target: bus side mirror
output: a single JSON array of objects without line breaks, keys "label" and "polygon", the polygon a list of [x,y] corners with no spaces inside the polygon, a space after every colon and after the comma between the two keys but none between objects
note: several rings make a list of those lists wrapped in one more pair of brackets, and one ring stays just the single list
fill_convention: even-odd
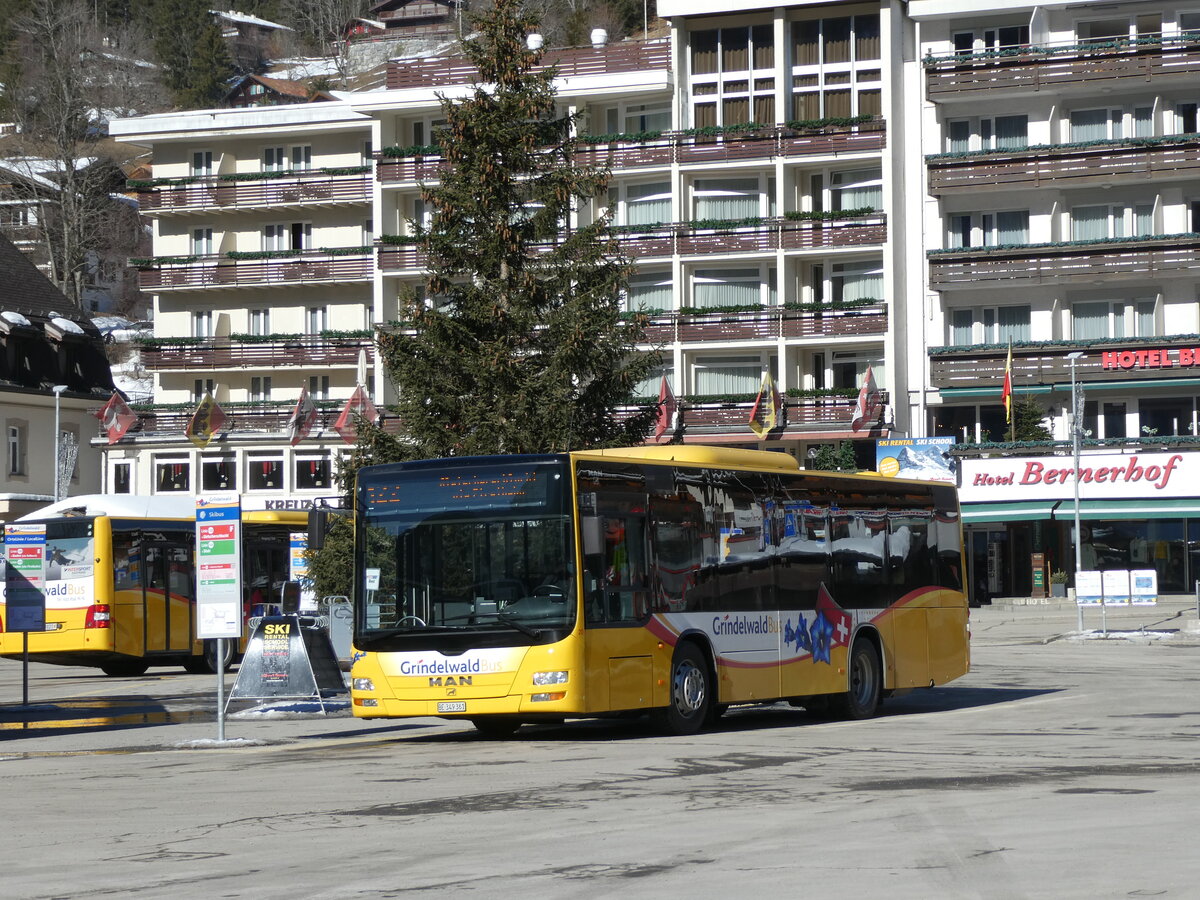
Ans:
[{"label": "bus side mirror", "polygon": [[283,615],[294,615],[299,613],[301,598],[301,591],[299,582],[295,581],[288,581],[283,584],[281,590],[281,611]]},{"label": "bus side mirror", "polygon": [[307,546],[308,550],[319,551],[324,547],[329,525],[329,510],[322,508],[314,508],[309,511]]}]

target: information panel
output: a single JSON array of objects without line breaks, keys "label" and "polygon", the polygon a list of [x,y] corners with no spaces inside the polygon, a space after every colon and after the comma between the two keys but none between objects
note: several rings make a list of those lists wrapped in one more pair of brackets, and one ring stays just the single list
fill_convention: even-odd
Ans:
[{"label": "information panel", "polygon": [[1128,605],[1130,601],[1130,575],[1129,570],[1104,570],[1103,578],[1104,604],[1109,605]]},{"label": "information panel", "polygon": [[6,629],[11,632],[44,631],[46,622],[45,611],[45,560],[46,532],[44,524],[9,523],[5,525],[6,593]]},{"label": "information panel", "polygon": [[1076,592],[1077,604],[1081,606],[1100,606],[1103,598],[1102,572],[1094,570],[1084,570],[1076,573]]},{"label": "information panel", "polygon": [[317,606],[315,594],[311,582],[308,578],[308,563],[305,555],[307,547],[307,533],[293,531],[290,535],[289,580],[297,582],[301,585],[301,599],[299,608],[301,612],[316,612]]},{"label": "information panel", "polygon": [[197,612],[197,637],[204,639],[219,638],[238,638],[242,635],[241,520],[240,494],[234,493],[220,493],[197,498],[196,514],[197,562],[196,606]]},{"label": "information panel", "polygon": [[1138,569],[1130,571],[1130,586],[1133,605],[1156,605],[1158,592],[1157,581],[1157,569]]}]

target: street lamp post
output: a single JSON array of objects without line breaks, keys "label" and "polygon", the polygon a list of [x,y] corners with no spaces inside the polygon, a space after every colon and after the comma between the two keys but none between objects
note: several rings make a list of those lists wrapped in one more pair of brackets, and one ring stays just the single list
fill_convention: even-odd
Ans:
[{"label": "street lamp post", "polygon": [[1083,631],[1083,615],[1079,595],[1078,580],[1082,565],[1082,557],[1079,478],[1081,432],[1080,409],[1080,391],[1077,386],[1076,377],[1076,361],[1084,356],[1083,351],[1075,351],[1065,357],[1070,362],[1072,403],[1072,418],[1071,425],[1073,456],[1074,524],[1075,580],[1078,630]]},{"label": "street lamp post", "polygon": [[61,394],[69,387],[65,385],[56,385],[51,388],[55,396],[54,446],[54,498],[55,502],[61,499],[61,486],[60,465],[61,443],[60,412],[60,404]]}]

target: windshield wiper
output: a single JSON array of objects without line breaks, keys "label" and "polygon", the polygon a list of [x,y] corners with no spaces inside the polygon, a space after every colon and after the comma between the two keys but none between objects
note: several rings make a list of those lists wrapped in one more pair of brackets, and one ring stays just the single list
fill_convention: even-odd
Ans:
[{"label": "windshield wiper", "polygon": [[468,620],[478,620],[485,617],[490,618],[515,629],[536,640],[542,639],[542,631],[529,627],[519,620],[507,615],[503,612],[490,612],[476,613],[454,617],[443,620],[445,622]]}]

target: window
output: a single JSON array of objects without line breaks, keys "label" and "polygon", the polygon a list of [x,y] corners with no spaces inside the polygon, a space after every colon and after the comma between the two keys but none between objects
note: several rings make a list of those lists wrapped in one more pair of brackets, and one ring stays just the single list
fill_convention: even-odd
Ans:
[{"label": "window", "polygon": [[159,456],[154,459],[156,491],[160,493],[185,492],[190,491],[190,464],[187,457],[182,455]]},{"label": "window", "polygon": [[372,245],[374,241],[374,228],[373,219],[367,219],[363,221],[361,246],[368,247]]},{"label": "window", "polygon": [[990,150],[1020,150],[1028,147],[1028,115],[1012,115],[1008,116],[985,117],[951,120],[946,123],[947,152],[956,153]]},{"label": "window", "polygon": [[247,459],[247,490],[277,490],[283,488],[283,458],[277,453],[250,453]]},{"label": "window", "polygon": [[673,295],[673,281],[669,269],[659,271],[639,271],[629,276],[623,307],[626,311],[643,310],[651,310],[666,311],[674,308]]},{"label": "window", "polygon": [[330,380],[329,376],[309,376],[308,381],[308,393],[313,400],[329,400],[329,392]]},{"label": "window", "polygon": [[213,379],[195,379],[193,385],[193,400],[198,403],[207,394],[212,394],[215,389],[215,384]]},{"label": "window", "polygon": [[630,184],[625,183],[610,189],[609,196],[609,204],[614,211],[613,222],[618,225],[643,225],[652,226],[671,222],[673,218],[671,208],[672,187],[668,180]]},{"label": "window", "polygon": [[776,280],[774,267],[764,269],[756,266],[739,268],[697,269],[692,276],[692,305],[698,308],[715,308],[774,304],[776,300]]},{"label": "window", "polygon": [[213,227],[202,226],[192,229],[191,238],[191,255],[198,256],[205,256],[212,255],[213,251]]},{"label": "window", "polygon": [[212,317],[212,310],[197,310],[192,312],[192,331],[191,336],[195,338],[209,338],[213,336]]},{"label": "window", "polygon": [[15,423],[7,425],[7,443],[6,447],[7,471],[8,475],[26,475],[27,424],[22,423]]},{"label": "window", "polygon": [[202,457],[201,464],[201,490],[207,491],[235,490],[237,486],[236,469],[236,461],[233,455]]},{"label": "window", "polygon": [[947,248],[986,247],[1027,244],[1029,240],[1029,212],[1024,210],[989,213],[956,213],[947,215]]},{"label": "window", "polygon": [[1145,236],[1153,234],[1154,205],[1150,203],[1131,207],[1119,205],[1099,205],[1074,207],[1071,211],[1071,227],[1072,241],[1090,241],[1133,236]]},{"label": "window", "polygon": [[114,462],[111,471],[111,485],[110,492],[116,494],[128,494],[132,492],[131,476],[132,466],[130,462]]},{"label": "window", "polygon": [[869,208],[875,210],[882,208],[882,174],[880,169],[861,169],[833,173],[830,180],[830,210],[841,211]]},{"label": "window", "polygon": [[835,263],[830,267],[830,291],[828,295],[834,303],[882,299],[884,295],[883,272],[882,262],[859,262]]},{"label": "window", "polygon": [[263,235],[263,250],[307,250],[311,247],[312,227],[311,222],[296,222],[281,224],[271,224],[264,226]]},{"label": "window", "polygon": [[295,171],[307,171],[311,169],[312,159],[312,149],[310,145],[291,146],[291,168]]},{"label": "window", "polygon": [[999,307],[963,308],[951,310],[949,316],[949,346],[968,346],[978,344],[1004,344],[1031,340],[1031,307],[1026,304]]},{"label": "window", "polygon": [[255,402],[263,402],[270,400],[271,388],[271,376],[252,376],[249,397],[250,401]]},{"label": "window", "polygon": [[752,122],[772,124],[776,121],[774,98],[775,72],[773,26],[765,24],[699,31],[690,34],[692,114],[693,126],[700,127],[739,125]]},{"label": "window", "polygon": [[954,33],[952,37],[955,53],[960,54],[979,53],[998,50],[1002,48],[1029,45],[1029,25],[983,26],[970,31],[959,31]]},{"label": "window", "polygon": [[317,306],[315,307],[308,307],[306,311],[306,333],[310,335],[318,335],[328,330],[328,306]]},{"label": "window", "polygon": [[1148,437],[1179,436],[1191,435],[1195,433],[1194,420],[1194,403],[1191,397],[1140,399],[1138,403],[1138,417],[1140,434]]},{"label": "window", "polygon": [[665,101],[660,103],[623,104],[605,109],[603,120],[606,134],[634,134],[645,132],[671,130],[671,105]]},{"label": "window", "polygon": [[1126,18],[1112,18],[1114,19],[1096,20],[1077,23],[1076,30],[1077,42],[1082,43],[1107,43],[1117,40],[1122,40],[1130,38],[1130,20]]},{"label": "window", "polygon": [[325,489],[331,487],[331,462],[327,453],[311,455],[297,455],[294,460],[294,489],[299,490],[310,490]]},{"label": "window", "polygon": [[792,26],[792,101],[791,118],[798,119],[858,115],[880,115],[882,92],[880,22],[878,14],[795,22]]},{"label": "window", "polygon": [[259,309],[250,309],[248,313],[249,334],[263,337],[270,334],[270,308],[261,308]]},{"label": "window", "polygon": [[267,172],[281,172],[286,170],[287,166],[287,159],[283,147],[268,147],[263,150],[262,165],[262,171]]},{"label": "window", "polygon": [[830,364],[830,387],[841,389],[860,388],[864,381],[868,365],[872,365],[872,372],[878,386],[882,389],[886,388],[886,371],[881,359],[883,353],[879,350],[861,349],[863,350],[836,351],[832,353]]},{"label": "window", "polygon": [[197,150],[192,152],[190,166],[190,175],[194,177],[210,177],[214,174],[213,169],[213,154],[211,150]]},{"label": "window", "polygon": [[713,219],[724,220],[760,217],[774,215],[774,179],[767,177],[696,179],[693,185],[694,219],[698,220]]},{"label": "window", "polygon": [[692,370],[695,394],[699,396],[715,396],[755,394],[759,389],[764,368],[764,360],[760,355],[748,356],[718,357],[699,358],[693,363]]},{"label": "window", "polygon": [[1074,340],[1092,340],[1108,338],[1151,337],[1156,335],[1156,301],[1151,299],[1130,301],[1120,300],[1078,301],[1071,306],[1072,336]]},{"label": "window", "polygon": [[1070,115],[1070,141],[1074,143],[1084,143],[1111,139],[1115,140],[1130,137],[1148,137],[1154,134],[1152,105],[1132,107],[1132,109],[1112,108],[1093,109],[1073,111]]}]

